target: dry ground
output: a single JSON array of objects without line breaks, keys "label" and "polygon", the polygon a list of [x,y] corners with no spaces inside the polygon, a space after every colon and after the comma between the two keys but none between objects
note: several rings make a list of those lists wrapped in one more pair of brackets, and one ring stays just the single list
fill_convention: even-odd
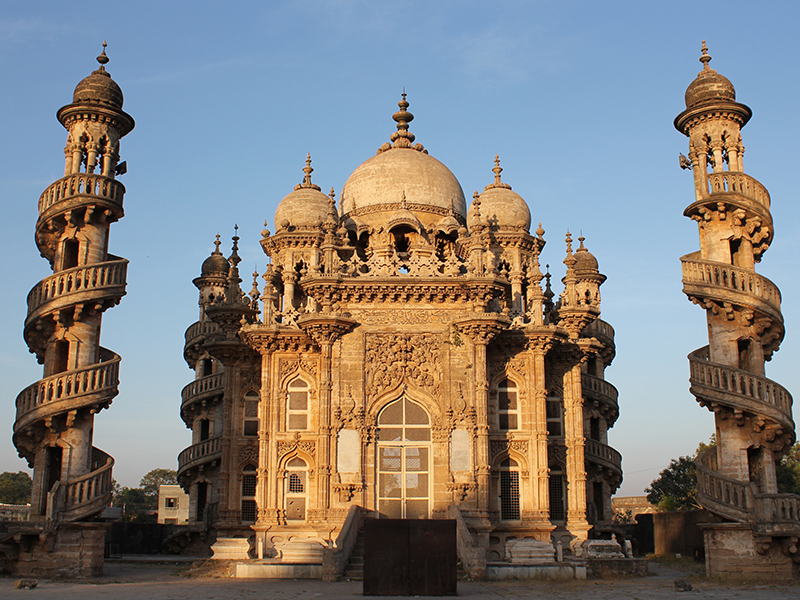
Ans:
[{"label": "dry ground", "polygon": [[[313,580],[236,580],[227,576],[227,570],[224,565],[206,566],[192,569],[190,564],[147,564],[111,561],[106,563],[105,573],[101,578],[83,581],[63,581],[41,580],[34,590],[16,590],[13,578],[0,578],[0,598],[7,600],[15,598],[65,600],[90,600],[95,598],[113,600],[181,600],[342,599],[361,598],[362,582],[340,582],[331,584]],[[713,599],[752,600],[800,599],[800,582],[787,585],[765,583],[744,585],[722,584],[705,581],[697,577],[689,577],[695,590],[690,592],[676,592],[673,582],[690,574],[662,565],[650,564],[651,575],[646,578],[590,581],[545,582],[541,581],[477,583],[458,582],[459,598],[536,598],[562,600],[656,600],[678,598],[685,600]]]}]

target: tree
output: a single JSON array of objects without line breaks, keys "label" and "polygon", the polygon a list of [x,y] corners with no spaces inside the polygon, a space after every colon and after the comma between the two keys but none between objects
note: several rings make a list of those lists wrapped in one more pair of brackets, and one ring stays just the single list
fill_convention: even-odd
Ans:
[{"label": "tree", "polygon": [[677,460],[673,459],[668,467],[660,472],[659,477],[651,482],[650,486],[644,490],[650,503],[657,506],[661,511],[684,510],[690,510],[700,508],[696,498],[697,494],[697,486],[696,469],[693,457],[687,456],[681,456]]},{"label": "tree", "polygon": [[800,442],[794,444],[790,450],[776,466],[776,471],[778,490],[779,493],[791,493],[800,495]]},{"label": "tree", "polygon": [[153,509],[157,506],[158,493],[160,485],[173,485],[177,484],[177,474],[175,470],[160,468],[152,470],[143,476],[140,482],[140,488],[148,499],[153,502]]},{"label": "tree", "polygon": [[7,472],[0,474],[0,503],[7,504],[29,504],[31,497],[32,481],[30,477],[27,473],[21,471],[17,473]]}]

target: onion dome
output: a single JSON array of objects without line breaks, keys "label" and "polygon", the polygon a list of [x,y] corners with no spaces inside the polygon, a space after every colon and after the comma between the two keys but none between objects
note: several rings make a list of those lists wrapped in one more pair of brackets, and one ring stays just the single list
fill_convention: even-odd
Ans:
[{"label": "onion dome", "polygon": [[386,211],[392,214],[399,209],[405,196],[407,209],[416,212],[425,212],[446,215],[451,208],[463,219],[466,215],[466,204],[462,188],[453,173],[442,163],[428,154],[421,144],[413,144],[416,136],[407,129],[414,116],[406,110],[409,105],[403,92],[403,99],[397,104],[401,109],[392,116],[397,123],[397,130],[379,150],[377,154],[360,165],[350,176],[343,187],[341,197],[341,209],[343,216]]},{"label": "onion dome", "polygon": [[531,216],[529,208],[524,199],[512,190],[510,185],[501,181],[500,175],[503,170],[500,166],[499,156],[495,155],[495,167],[491,170],[496,174],[494,183],[487,185],[480,197],[480,211],[481,217],[489,226],[503,229],[514,228],[522,228],[527,232],[531,224]]},{"label": "onion dome", "polygon": [[102,53],[96,58],[100,65],[99,69],[92,72],[92,74],[85,78],[76,86],[73,96],[73,103],[85,103],[107,105],[119,109],[123,108],[123,93],[118,84],[111,79],[110,74],[105,70],[105,66],[109,61],[105,51],[107,45],[104,40]]},{"label": "onion dome", "polygon": [[597,260],[584,246],[585,237],[581,236],[578,238],[580,245],[573,255],[575,260],[573,267],[576,275],[580,276],[591,275],[595,275],[599,273],[599,268]]},{"label": "onion dome", "polygon": [[735,102],[735,89],[731,82],[725,77],[709,66],[710,58],[705,39],[702,44],[702,55],[699,60],[703,64],[703,68],[698,74],[696,78],[688,87],[685,93],[685,102],[688,109],[704,103],[718,101]]},{"label": "onion dome", "polygon": [[219,234],[217,234],[215,242],[215,249],[207,259],[203,263],[201,269],[201,277],[227,277],[230,265],[228,261],[222,254],[219,249],[221,243]]},{"label": "onion dome", "polygon": [[311,182],[311,174],[314,170],[311,166],[311,158],[309,153],[306,159],[306,165],[303,170],[305,174],[303,182],[295,186],[294,190],[282,199],[275,212],[275,225],[278,230],[291,226],[309,227],[321,225],[327,219],[330,198],[321,192],[321,188]]}]

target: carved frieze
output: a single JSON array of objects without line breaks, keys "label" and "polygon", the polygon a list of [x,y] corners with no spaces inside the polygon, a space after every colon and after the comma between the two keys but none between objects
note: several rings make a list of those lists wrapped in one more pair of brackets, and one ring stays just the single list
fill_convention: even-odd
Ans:
[{"label": "carved frieze", "polygon": [[250,463],[258,464],[258,458],[259,454],[257,444],[250,444],[240,448],[239,453],[239,465]]},{"label": "carved frieze", "polygon": [[438,396],[442,377],[441,352],[441,340],[439,335],[408,334],[368,334],[366,340],[366,364],[367,392],[369,396],[374,397],[404,382],[425,390],[433,396]]},{"label": "carved frieze", "polygon": [[312,441],[296,439],[289,441],[277,441],[277,454],[279,459],[284,456],[296,450],[299,450],[309,455],[314,456],[315,454],[316,444]]},{"label": "carved frieze", "polygon": [[508,454],[510,450],[512,450],[523,455],[527,454],[528,448],[528,444],[527,440],[492,440],[490,443],[490,449],[492,460],[496,457],[502,454]]},{"label": "carved frieze", "polygon": [[312,375],[316,378],[317,374],[318,362],[317,358],[305,354],[298,357],[280,359],[279,364],[280,380],[282,380],[296,371],[301,370]]}]

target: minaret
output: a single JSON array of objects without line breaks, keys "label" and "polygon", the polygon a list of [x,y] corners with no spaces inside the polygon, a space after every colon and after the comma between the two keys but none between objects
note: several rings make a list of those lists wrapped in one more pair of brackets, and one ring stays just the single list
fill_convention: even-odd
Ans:
[{"label": "minaret", "polygon": [[[691,165],[694,177],[695,199],[683,213],[699,225],[700,250],[682,257],[684,294],[706,311],[709,345],[690,354],[691,390],[701,405],[714,412],[717,446],[698,458],[698,498],[703,506],[727,520],[755,523],[774,513],[767,504],[774,501],[762,495],[777,493],[775,463],[794,443],[795,435],[791,412],[792,397],[783,387],[765,377],[765,363],[779,347],[784,335],[780,291],[770,280],[756,273],[755,267],[772,241],[773,229],[769,194],[764,186],[744,171],[741,129],[752,115],[750,108],[736,101],[733,84],[709,66],[710,58],[704,41],[700,60],[704,67],[686,91],[686,109],[675,118],[675,128],[690,138],[689,159],[681,159],[684,169]],[[769,531],[769,523],[758,524],[762,534]]]},{"label": "minaret", "polygon": [[13,439],[19,453],[34,468],[31,519],[55,523],[88,520],[102,511],[111,500],[113,458],[92,445],[94,414],[108,407],[117,393],[120,356],[99,345],[103,311],[118,304],[125,292],[127,260],[108,253],[109,225],[123,216],[124,186],[114,178],[125,169],[119,162],[119,140],[134,128],[133,118],[122,110],[123,94],[104,67],[108,60],[104,43],[97,70],[77,84],[72,103],[58,110],[57,117],[67,131],[65,176],[48,187],[40,197],[35,239],[42,256],[49,261],[54,274],[40,281],[28,294],[28,312],[23,332],[26,342],[44,368],[43,378],[20,393],[16,401],[17,410]]}]

